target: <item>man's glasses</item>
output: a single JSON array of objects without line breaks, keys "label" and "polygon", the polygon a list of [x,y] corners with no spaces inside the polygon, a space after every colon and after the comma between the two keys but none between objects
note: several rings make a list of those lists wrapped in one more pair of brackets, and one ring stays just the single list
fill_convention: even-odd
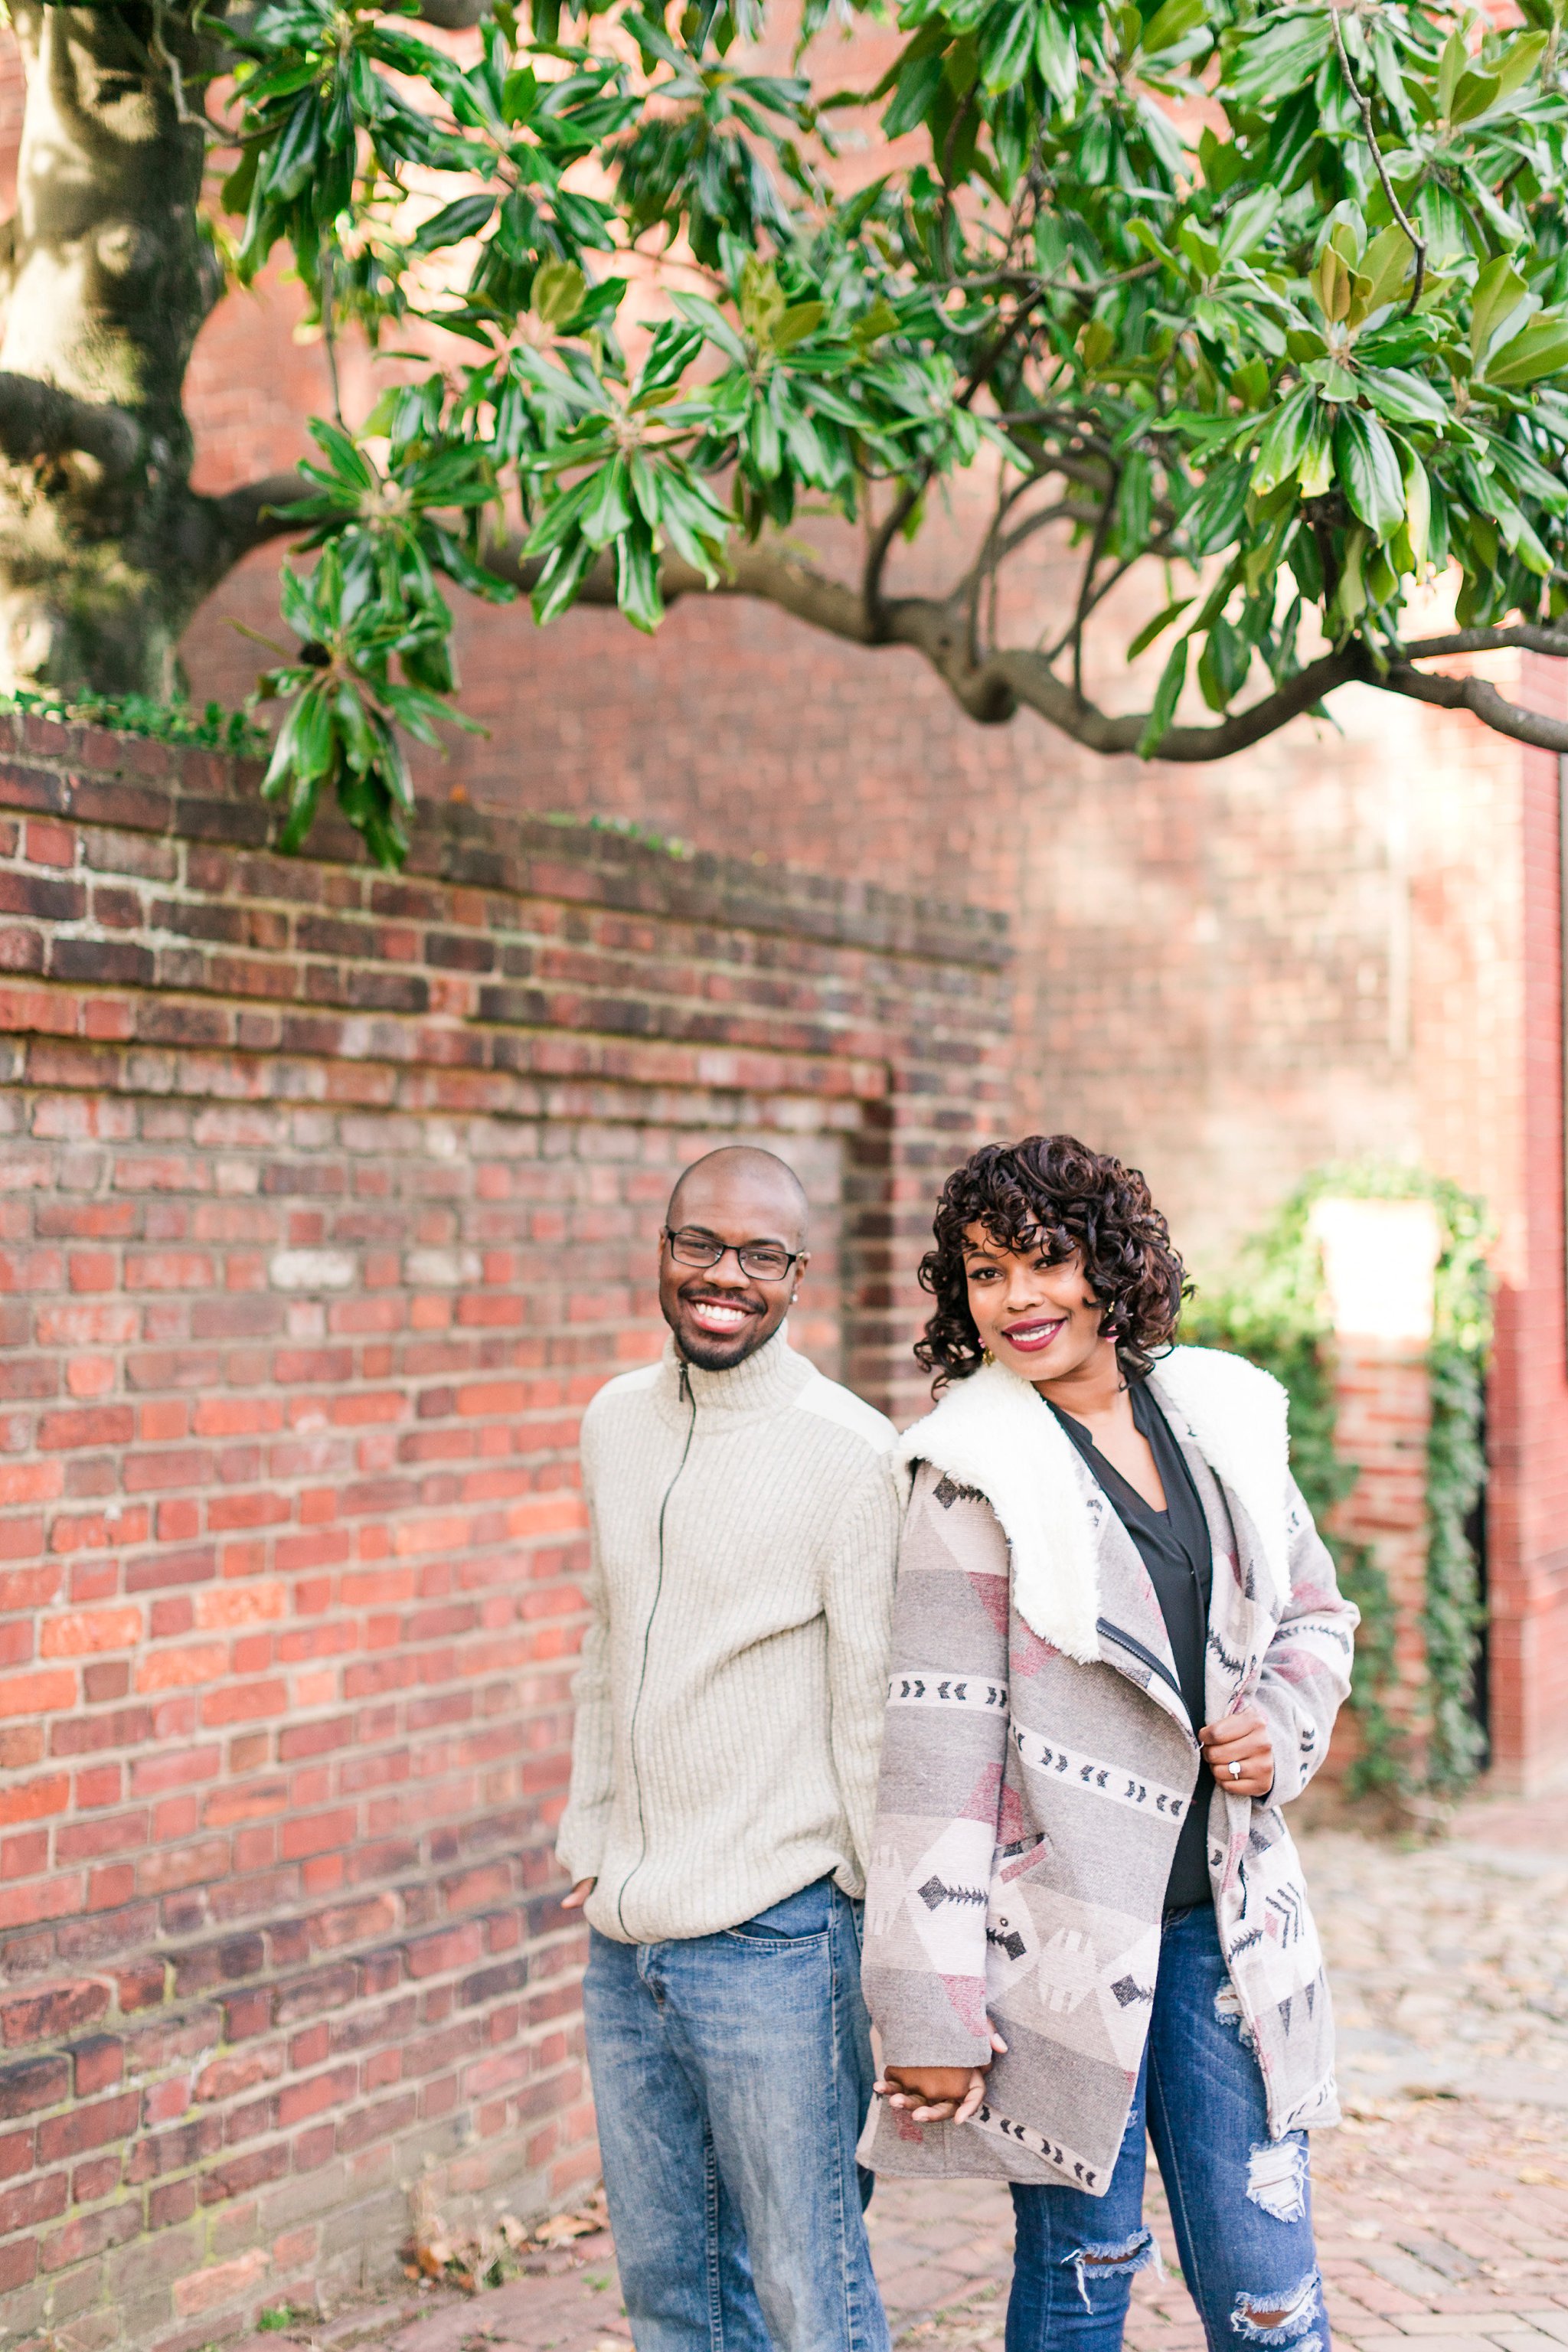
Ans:
[{"label": "man's glasses", "polygon": [[739,1245],[725,1245],[713,1235],[700,1229],[663,1230],[663,1237],[676,1264],[698,1269],[710,1269],[733,1254],[742,1275],[762,1281],[783,1279],[802,1253],[786,1251],[780,1244],[760,1241]]}]

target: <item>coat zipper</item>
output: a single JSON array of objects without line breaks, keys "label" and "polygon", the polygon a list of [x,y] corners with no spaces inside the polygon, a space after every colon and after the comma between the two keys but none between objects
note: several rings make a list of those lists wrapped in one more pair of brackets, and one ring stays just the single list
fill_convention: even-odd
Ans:
[{"label": "coat zipper", "polygon": [[637,1689],[628,1727],[628,1754],[637,1797],[639,1839],[639,1858],[626,1874],[617,1895],[617,1920],[627,1939],[633,1941],[624,1917],[624,1901],[628,1886],[646,1858],[647,1834],[641,1785],[636,1759],[636,1730],[646,1682],[652,1630],[661,1597],[665,1570],[665,1521],[669,1501],[686,1466],[694,1436],[698,1411],[686,1362],[679,1361],[679,1393],[689,1407],[689,1417],[681,1455],[661,1500],[658,1517],[658,1554],[655,1590],[646,1626]]},{"label": "coat zipper", "polygon": [[[1137,1657],[1155,1673],[1181,1697],[1179,1683],[1163,1663],[1147,1647],[1104,1618],[1098,1618],[1097,1633]],[[1231,1956],[1222,1945],[1222,1956],[1225,1959],[1227,1981],[1236,1994],[1244,2020],[1254,2037],[1254,2051],[1265,2077],[1266,2093],[1271,2089],[1258,2029],[1258,2021],[1236,1979],[1231,1964]]]},{"label": "coat zipper", "polygon": [[1184,1712],[1186,1704],[1177,1677],[1152,1651],[1105,1618],[1098,1618],[1096,1630],[1099,1633],[1138,1658],[1163,1680],[1182,1701]]}]

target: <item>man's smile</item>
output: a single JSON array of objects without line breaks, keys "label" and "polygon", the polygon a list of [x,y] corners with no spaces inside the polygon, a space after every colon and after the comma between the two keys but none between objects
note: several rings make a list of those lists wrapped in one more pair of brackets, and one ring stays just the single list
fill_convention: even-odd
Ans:
[{"label": "man's smile", "polygon": [[716,1337],[732,1337],[757,1310],[744,1304],[716,1297],[683,1299],[687,1311],[698,1328]]}]

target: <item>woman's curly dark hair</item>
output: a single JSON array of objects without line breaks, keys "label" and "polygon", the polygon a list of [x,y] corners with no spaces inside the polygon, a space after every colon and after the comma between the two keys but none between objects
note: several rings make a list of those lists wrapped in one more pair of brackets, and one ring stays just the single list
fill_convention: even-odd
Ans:
[{"label": "woman's curly dark hair", "polygon": [[1091,1150],[1072,1136],[1031,1136],[1012,1146],[984,1145],[945,1181],[934,1220],[935,1246],[921,1260],[918,1278],[937,1304],[914,1352],[922,1367],[936,1373],[936,1389],[973,1373],[984,1360],[984,1350],[969,1307],[963,1259],[965,1230],[980,1223],[999,1246],[1019,1252],[1040,1251],[1052,1265],[1081,1253],[1086,1280],[1105,1308],[1104,1333],[1113,1338],[1123,1372],[1141,1378],[1172,1339],[1188,1286],[1182,1260],[1171,1244],[1167,1221],[1154,1206],[1142,1172]]}]

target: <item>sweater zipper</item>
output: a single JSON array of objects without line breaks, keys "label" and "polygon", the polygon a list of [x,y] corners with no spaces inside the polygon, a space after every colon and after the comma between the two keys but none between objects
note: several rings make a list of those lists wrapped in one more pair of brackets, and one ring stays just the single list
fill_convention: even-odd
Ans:
[{"label": "sweater zipper", "polygon": [[681,1454],[661,1500],[658,1517],[658,1562],[655,1590],[646,1626],[638,1679],[628,1727],[628,1755],[637,1798],[640,1851],[637,1861],[626,1874],[617,1895],[616,1918],[627,1940],[633,1940],[624,1917],[625,1895],[647,1856],[647,1834],[642,1791],[636,1754],[636,1732],[647,1676],[652,1630],[661,1597],[665,1570],[665,1525],[669,1500],[687,1465],[694,1436],[698,1411],[686,1363],[682,1359],[679,1370],[680,1395],[689,1407],[689,1417]]}]

